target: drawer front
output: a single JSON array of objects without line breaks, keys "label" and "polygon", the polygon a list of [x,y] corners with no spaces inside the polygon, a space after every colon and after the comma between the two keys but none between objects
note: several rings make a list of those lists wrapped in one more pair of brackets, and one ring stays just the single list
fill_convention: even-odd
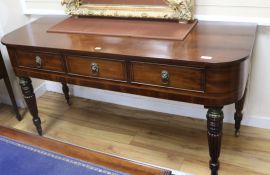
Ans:
[{"label": "drawer front", "polygon": [[66,59],[68,71],[68,73],[77,75],[90,77],[104,79],[116,80],[125,81],[127,80],[125,65],[124,61],[111,60],[107,59],[97,58],[86,57],[74,56],[67,56]]},{"label": "drawer front", "polygon": [[64,72],[64,66],[62,56],[57,54],[44,53],[40,52],[33,52],[21,51],[17,51],[16,54],[16,60],[17,66],[21,67],[34,68],[45,70],[53,71]]},{"label": "drawer front", "polygon": [[175,66],[163,65],[147,63],[133,62],[132,65],[132,80],[130,80],[134,83],[137,83],[158,86],[162,86],[166,87],[186,90],[203,91],[204,73],[203,69],[198,68],[186,67],[179,67]]}]

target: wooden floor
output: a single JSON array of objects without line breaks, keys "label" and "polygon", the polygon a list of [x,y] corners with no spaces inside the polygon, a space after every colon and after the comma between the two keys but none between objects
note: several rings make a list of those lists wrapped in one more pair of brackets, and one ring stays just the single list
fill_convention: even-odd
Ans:
[{"label": "wooden floor", "polygon": [[[72,97],[72,105],[68,106],[65,102],[63,95],[55,93],[48,92],[38,99],[38,105],[44,131],[44,136],[67,142],[84,147],[131,159],[149,163],[198,175],[209,175],[208,162],[209,158],[206,134],[206,122],[202,120],[193,119],[143,110],[125,107],[117,105],[93,101],[80,98]],[[220,175],[270,175],[270,130],[261,129],[249,127],[242,127],[240,138],[234,138],[234,132],[233,125],[229,124],[225,124],[222,150]],[[10,106],[0,105],[0,124],[26,131],[36,133],[35,129],[32,123],[32,119],[30,115],[27,111],[21,110],[24,115],[23,121],[18,122]]]}]

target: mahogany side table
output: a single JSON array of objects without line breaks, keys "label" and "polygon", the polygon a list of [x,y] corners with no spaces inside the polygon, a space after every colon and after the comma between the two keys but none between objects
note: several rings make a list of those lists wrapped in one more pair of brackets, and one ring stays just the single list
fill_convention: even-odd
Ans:
[{"label": "mahogany side table", "polygon": [[[249,71],[250,59],[254,44],[257,26],[253,24],[225,22],[210,22],[200,21],[183,41],[113,36],[108,36],[68,33],[47,33],[48,29],[67,18],[67,16],[46,16],[7,35],[1,41],[7,46],[13,67],[17,76],[20,77],[20,84],[28,107],[33,117],[33,121],[39,134],[42,135],[42,129],[35,96],[30,77],[60,82],[65,86],[67,83],[96,88],[177,101],[199,104],[208,109],[206,116],[207,120],[207,131],[210,159],[210,167],[212,175],[218,174],[222,135],[223,121],[224,115],[222,110],[223,106],[230,104],[236,104],[235,123],[235,134],[239,135],[240,124],[243,116],[242,112]],[[63,89],[67,98],[69,89],[64,86]]]}]

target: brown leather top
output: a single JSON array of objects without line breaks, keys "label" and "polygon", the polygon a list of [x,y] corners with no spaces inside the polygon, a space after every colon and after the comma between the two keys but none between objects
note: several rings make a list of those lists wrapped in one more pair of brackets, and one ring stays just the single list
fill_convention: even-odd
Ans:
[{"label": "brown leather top", "polygon": [[[68,16],[46,16],[7,35],[2,40],[3,44],[20,47],[23,46],[27,46],[39,48],[48,48],[61,51],[65,50],[66,51],[70,50],[74,51],[91,53],[98,56],[100,54],[109,56],[115,55],[116,59],[118,55],[125,56],[136,57],[142,59],[148,59],[149,62],[153,59],[166,63],[190,63],[202,65],[215,63],[215,67],[218,64],[231,63],[236,61],[240,61],[249,57],[253,47],[256,31],[256,24],[220,22],[206,22],[200,21],[184,41],[163,40],[125,37],[116,37],[95,35],[73,34],[49,33],[46,31],[50,28],[66,18]],[[213,59],[202,59],[201,56],[209,56]],[[93,48],[100,47],[103,49],[97,51]]]},{"label": "brown leather top", "polygon": [[191,23],[187,23],[185,24],[174,21],[151,21],[135,19],[132,20],[124,19],[108,18],[82,17],[71,17],[63,21],[62,21],[49,29],[48,32],[67,33],[89,34],[96,35],[118,36],[148,38],[155,39],[183,40],[186,39],[185,38],[194,27],[197,23],[197,20]]}]

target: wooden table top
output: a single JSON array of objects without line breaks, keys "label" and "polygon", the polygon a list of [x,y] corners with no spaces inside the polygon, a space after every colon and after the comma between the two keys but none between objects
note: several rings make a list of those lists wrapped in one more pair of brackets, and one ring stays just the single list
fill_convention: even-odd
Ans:
[{"label": "wooden table top", "polygon": [[[119,57],[128,56],[134,58],[146,59],[149,61],[159,61],[165,63],[185,63],[185,62],[203,65],[223,64],[237,62],[249,57],[254,43],[257,25],[253,24],[226,22],[206,22],[200,21],[190,34],[184,41],[164,40],[123,37],[102,36],[94,35],[71,34],[48,33],[47,30],[51,27],[67,18],[67,16],[48,16],[42,18],[15,31],[7,35],[2,39],[2,43],[11,46],[20,46],[42,48],[55,49],[55,51],[72,51],[85,52],[88,54],[95,56],[114,56],[115,58]],[[213,58],[211,59],[202,59],[201,56],[208,56]],[[94,49],[97,47],[101,47],[103,49],[97,51]]]},{"label": "wooden table top", "polygon": [[128,173],[132,175],[170,175],[171,173],[170,171],[149,166],[144,165],[120,158],[86,149],[72,145],[64,143],[54,140],[43,137],[38,136],[20,131],[0,126],[0,135],[23,143],[32,145],[44,149],[48,150],[68,156],[83,160],[89,162],[123,172]]}]

